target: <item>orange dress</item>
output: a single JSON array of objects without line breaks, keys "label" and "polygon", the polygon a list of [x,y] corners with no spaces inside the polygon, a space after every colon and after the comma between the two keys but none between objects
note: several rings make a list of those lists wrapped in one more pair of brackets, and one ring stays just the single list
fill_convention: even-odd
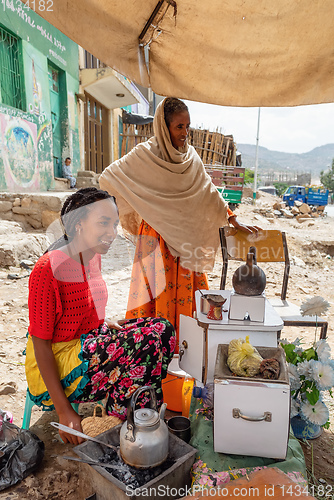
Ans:
[{"label": "orange dress", "polygon": [[142,317],[163,317],[171,322],[176,330],[177,341],[176,345],[178,350],[179,332],[179,318],[180,314],[191,316],[196,309],[194,294],[197,289],[209,289],[206,273],[197,273],[184,268],[179,264],[179,258],[173,257],[162,237],[150,226],[146,222],[142,221],[139,232],[132,273],[126,319]]}]

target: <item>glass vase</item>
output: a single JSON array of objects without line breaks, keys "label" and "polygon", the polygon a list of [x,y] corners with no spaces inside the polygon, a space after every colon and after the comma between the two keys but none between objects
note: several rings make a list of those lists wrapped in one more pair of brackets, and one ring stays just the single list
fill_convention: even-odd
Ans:
[{"label": "glass vase", "polygon": [[298,439],[308,439],[306,440],[314,439],[320,436],[323,430],[323,428],[319,425],[308,422],[301,418],[300,415],[296,415],[295,417],[291,418],[291,425],[294,435]]}]

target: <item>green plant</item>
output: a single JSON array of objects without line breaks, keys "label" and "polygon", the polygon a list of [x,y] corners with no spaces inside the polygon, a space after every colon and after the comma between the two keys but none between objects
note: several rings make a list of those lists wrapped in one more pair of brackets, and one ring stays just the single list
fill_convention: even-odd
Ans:
[{"label": "green plant", "polygon": [[330,167],[327,171],[321,171],[320,174],[320,180],[323,185],[331,191],[334,191],[334,158],[332,161],[331,169]]},{"label": "green plant", "polygon": [[254,171],[248,168],[245,169],[244,179],[244,183],[247,184],[253,184],[254,182]]},{"label": "green plant", "polygon": [[283,194],[289,186],[290,185],[284,182],[274,182],[273,184],[275,187],[277,191],[278,196],[282,196]]}]

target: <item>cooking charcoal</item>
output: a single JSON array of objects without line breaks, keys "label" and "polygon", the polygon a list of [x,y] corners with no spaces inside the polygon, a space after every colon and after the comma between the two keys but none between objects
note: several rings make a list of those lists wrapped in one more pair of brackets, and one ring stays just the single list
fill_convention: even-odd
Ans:
[{"label": "cooking charcoal", "polygon": [[109,449],[103,456],[98,459],[101,462],[109,462],[113,461],[118,458],[117,452],[115,450]]},{"label": "cooking charcoal", "polygon": [[161,474],[175,463],[175,460],[168,459],[162,464],[154,468],[142,469],[137,469],[128,465],[118,456],[116,452],[112,450],[108,450],[103,456],[98,458],[98,461],[104,463],[108,462],[114,464],[115,466],[120,465],[128,470],[120,470],[108,468],[106,466],[106,470],[125,485],[130,486],[134,489],[139,488]]}]

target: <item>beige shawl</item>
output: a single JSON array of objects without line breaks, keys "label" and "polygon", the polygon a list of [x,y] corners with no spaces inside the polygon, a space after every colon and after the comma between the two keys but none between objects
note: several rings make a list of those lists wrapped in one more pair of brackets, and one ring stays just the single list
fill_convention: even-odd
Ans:
[{"label": "beige shawl", "polygon": [[202,161],[193,147],[187,144],[182,150],[177,150],[173,147],[164,117],[164,101],[158,105],[153,122],[155,136],[143,143],[139,144],[126,155],[106,168],[100,177],[100,187],[115,196],[119,208],[121,224],[126,233],[138,234],[139,223],[143,219],[162,236],[173,256],[179,257],[182,266],[193,271],[202,272],[211,270],[219,243],[219,227],[227,224],[227,204],[222,198],[205,171]]}]

